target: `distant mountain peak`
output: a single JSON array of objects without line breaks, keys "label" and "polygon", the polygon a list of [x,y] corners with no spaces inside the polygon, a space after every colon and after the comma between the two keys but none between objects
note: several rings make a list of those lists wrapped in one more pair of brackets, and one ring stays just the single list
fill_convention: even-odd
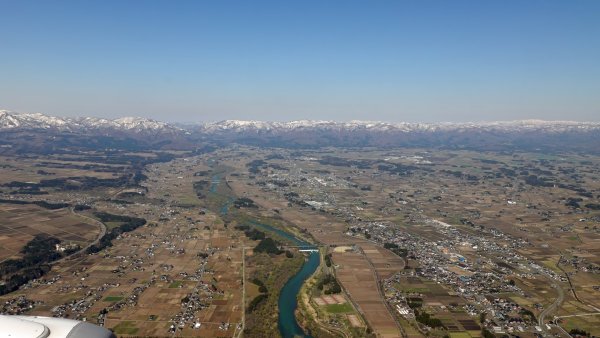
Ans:
[{"label": "distant mountain peak", "polygon": [[90,117],[68,118],[51,116],[39,113],[17,113],[5,110],[0,110],[0,129],[12,129],[16,128],[27,129],[55,129],[61,131],[105,130],[110,129],[123,131],[146,132],[150,131],[157,132],[166,132],[181,131],[181,129],[166,123],[142,117],[126,117],[114,119],[110,119]]}]

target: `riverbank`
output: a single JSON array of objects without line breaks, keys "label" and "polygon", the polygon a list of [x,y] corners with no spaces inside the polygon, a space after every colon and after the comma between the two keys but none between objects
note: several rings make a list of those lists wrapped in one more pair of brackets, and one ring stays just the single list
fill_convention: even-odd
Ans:
[{"label": "riverbank", "polygon": [[246,282],[244,286],[246,289],[246,323],[244,331],[244,337],[277,337],[281,336],[278,324],[279,313],[278,306],[281,291],[286,283],[299,271],[304,263],[304,259],[303,255],[299,255],[289,258],[284,254],[274,256],[263,253],[259,254],[252,254],[246,257]]},{"label": "riverbank", "polygon": [[251,199],[246,198],[247,206],[231,208],[232,202],[236,197],[227,184],[223,184],[224,173],[215,173],[211,176],[210,183],[198,185],[197,196],[206,195],[207,206],[219,214],[226,224],[230,224],[239,229],[245,229],[247,235],[254,241],[260,238],[272,238],[280,244],[291,247],[278,254],[274,251],[268,253],[258,253],[251,249],[249,257],[245,257],[247,273],[246,280],[253,282],[253,287],[246,281],[246,322],[243,335],[250,337],[278,336],[274,329],[283,337],[303,337],[312,338],[298,324],[295,314],[298,294],[305,280],[311,276],[319,267],[321,260],[318,250],[304,254],[296,249],[316,249],[317,247],[307,241],[298,229],[289,229],[288,225],[280,224],[275,219],[261,217],[259,211],[251,207],[253,203]]}]

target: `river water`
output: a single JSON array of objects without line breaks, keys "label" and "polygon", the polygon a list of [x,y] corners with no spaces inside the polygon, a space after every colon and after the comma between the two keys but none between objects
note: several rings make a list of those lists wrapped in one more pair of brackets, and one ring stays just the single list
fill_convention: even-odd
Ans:
[{"label": "river water", "polygon": [[[278,328],[283,338],[301,337],[306,338],[311,338],[313,337],[305,333],[298,323],[295,316],[295,311],[297,308],[297,296],[305,280],[311,276],[320,265],[320,253],[315,251],[309,253],[308,257],[298,272],[288,280],[280,292],[278,303],[279,316],[278,317]],[[314,245],[299,239],[290,233],[266,224],[255,221],[249,221],[250,225],[263,230],[275,233],[280,237],[284,238],[296,246],[307,249],[318,249]],[[210,192],[216,193],[217,186],[220,182],[220,175],[214,175],[211,180]],[[230,199],[221,207],[220,212],[222,215],[226,215],[230,204],[234,199]]]},{"label": "river water", "polygon": [[283,338],[299,337],[312,338],[311,336],[306,334],[298,324],[296,320],[295,313],[297,306],[297,296],[305,280],[311,276],[316,270],[320,263],[320,256],[318,252],[311,252],[299,272],[290,279],[284,286],[281,291],[278,302],[279,313],[278,324],[279,330]]},{"label": "river water", "polygon": [[[297,308],[297,296],[305,280],[311,276],[320,265],[320,256],[318,252],[310,252],[308,258],[304,263],[300,270],[286,282],[280,293],[278,301],[278,308],[279,312],[278,325],[279,330],[283,338],[301,337],[312,338],[311,336],[306,334],[299,325],[295,316],[295,311]],[[308,249],[318,249],[313,245],[301,240],[289,233],[269,225],[254,221],[250,223],[257,228],[276,233],[280,236],[290,241],[296,245]]]}]

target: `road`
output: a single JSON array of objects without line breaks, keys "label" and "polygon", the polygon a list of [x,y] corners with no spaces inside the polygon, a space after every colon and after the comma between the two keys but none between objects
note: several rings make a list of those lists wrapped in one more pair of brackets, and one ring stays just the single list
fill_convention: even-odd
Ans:
[{"label": "road", "polygon": [[394,314],[394,310],[388,302],[387,302],[384,291],[382,290],[381,281],[378,274],[376,269],[371,260],[365,253],[359,245],[359,249],[361,253],[365,258],[371,268],[373,272],[379,294],[382,301],[386,307],[390,315],[396,323],[397,328],[401,335],[401,337],[407,337],[406,333],[404,329],[398,319]]},{"label": "road", "polygon": [[[564,273],[568,281],[571,290],[575,299],[581,303],[589,306],[599,312],[572,315],[560,316],[555,317],[554,323],[559,329],[567,338],[572,336],[558,324],[558,318],[564,318],[575,317],[600,315],[600,309],[590,304],[587,304],[581,301],[577,295],[570,278],[569,274],[565,270],[560,267],[560,262],[562,259],[562,254],[556,266]],[[550,306],[543,311],[540,315],[538,324],[542,329],[545,333],[549,333],[544,322],[546,316],[555,311],[558,307],[563,302],[564,298],[564,291],[560,286],[556,284],[551,284],[558,291],[558,296],[555,302]]]},{"label": "road", "polygon": [[78,217],[85,218],[89,223],[98,225],[100,228],[100,232],[97,238],[92,242],[87,245],[87,246],[72,254],[50,263],[52,265],[54,265],[77,256],[78,255],[85,252],[89,248],[94,245],[98,243],[102,237],[106,234],[107,229],[104,223],[90,217],[80,214],[76,213],[73,208],[69,208],[72,214]]},{"label": "road", "polygon": [[538,318],[538,324],[546,334],[549,334],[548,330],[545,324],[545,317],[557,310],[557,308],[561,305],[564,300],[564,290],[557,284],[552,281],[552,285],[557,291],[558,295],[555,301],[549,306],[542,311]]},{"label": "road", "polygon": [[[313,317],[314,322],[325,331],[339,335],[339,337],[350,338],[350,336],[347,332],[340,328],[332,326],[324,322],[320,319],[317,316],[313,306],[310,303],[310,299],[306,300],[303,299],[305,297],[301,297],[303,302],[307,308],[311,308],[311,310],[306,309],[309,313],[308,317]],[[322,253],[320,256],[320,264],[318,268],[310,278],[305,281],[305,285],[309,283],[309,279],[320,273],[324,273],[325,274],[330,273],[335,276],[335,270],[331,267],[327,268],[324,260],[324,256]],[[310,290],[306,295],[310,298]]]},{"label": "road", "polygon": [[578,296],[571,280],[570,276],[559,264],[563,257],[562,254],[559,260],[559,263],[557,263],[557,268],[558,268],[563,272],[567,279],[574,298],[581,303],[590,307],[596,311],[600,312],[600,308],[599,308],[593,304],[592,304],[588,301],[582,301]]},{"label": "road", "polygon": [[245,248],[243,241],[242,244],[242,303],[241,307],[242,315],[241,326],[238,331],[237,326],[233,336],[238,338],[243,336],[243,334],[245,327],[245,317],[246,307],[245,303],[246,295],[246,282],[245,275],[246,277],[245,266],[245,259],[246,255],[245,252],[246,246]]},{"label": "road", "polygon": [[578,317],[593,316],[600,315],[600,312],[596,312],[592,313],[588,313],[580,314],[571,315],[559,316],[555,318],[563,318]]}]

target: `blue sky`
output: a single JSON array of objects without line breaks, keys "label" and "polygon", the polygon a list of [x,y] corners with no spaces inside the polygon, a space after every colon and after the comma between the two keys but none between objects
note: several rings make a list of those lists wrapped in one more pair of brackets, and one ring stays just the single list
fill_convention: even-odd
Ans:
[{"label": "blue sky", "polygon": [[600,120],[600,1],[349,1],[42,1],[0,1],[0,108],[18,111],[35,111],[67,116],[86,115],[113,117],[136,115],[171,121],[211,121],[225,119],[291,120],[296,119],[373,120],[422,122],[504,120],[537,118],[555,120]]}]

